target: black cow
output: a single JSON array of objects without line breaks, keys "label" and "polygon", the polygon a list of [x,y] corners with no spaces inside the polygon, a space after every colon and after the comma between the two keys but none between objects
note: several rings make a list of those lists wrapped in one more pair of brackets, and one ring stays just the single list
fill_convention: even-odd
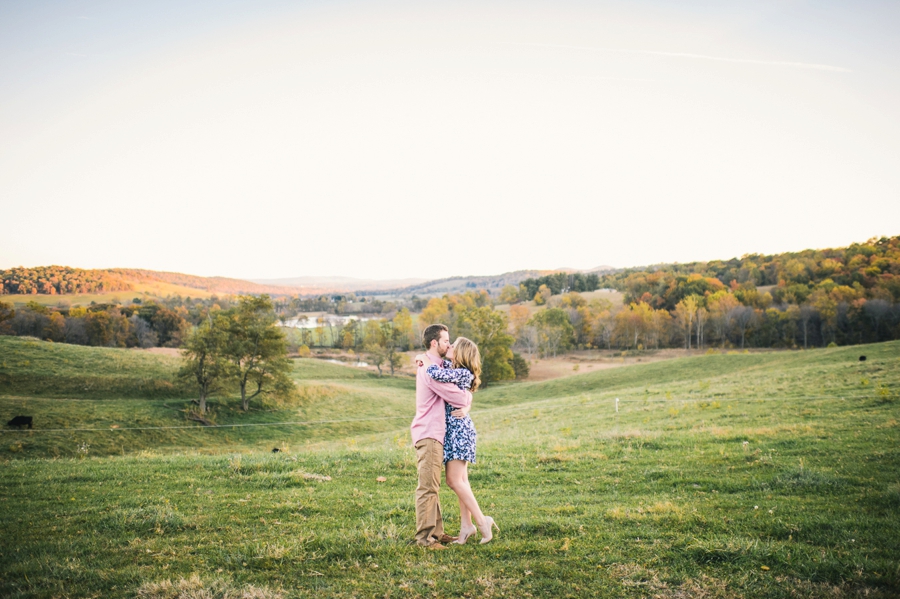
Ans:
[{"label": "black cow", "polygon": [[862,362],[867,360],[865,359],[867,359],[865,355],[863,355],[859,357],[859,361]]},{"label": "black cow", "polygon": [[21,428],[22,426],[26,426],[30,429],[34,428],[33,427],[33,416],[15,416],[12,420],[8,421],[7,425],[11,427]]}]

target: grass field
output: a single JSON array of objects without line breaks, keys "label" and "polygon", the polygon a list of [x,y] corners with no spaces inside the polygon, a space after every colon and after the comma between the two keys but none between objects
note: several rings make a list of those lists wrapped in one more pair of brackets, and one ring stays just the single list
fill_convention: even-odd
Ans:
[{"label": "grass field", "polygon": [[[381,379],[356,369],[315,361],[298,361],[295,373],[302,397],[295,405],[267,407],[242,415],[220,400],[213,415],[218,424],[307,423],[237,428],[127,431],[138,423],[183,427],[185,398],[142,397],[138,390],[92,399],[56,361],[76,359],[63,346],[52,346],[54,359],[7,358],[22,349],[1,338],[5,378],[0,416],[28,411],[37,417],[35,430],[0,435],[0,595],[7,597],[386,597],[894,597],[900,595],[900,397],[900,342],[800,352],[700,356],[588,373],[549,381],[495,386],[477,394],[473,417],[479,432],[479,461],[469,476],[485,512],[495,517],[502,530],[493,543],[428,552],[406,544],[414,532],[415,465],[406,427],[414,409],[411,378]],[[60,385],[14,387],[37,372],[60,373]],[[447,488],[441,494],[446,518],[454,531],[459,513]],[[109,366],[93,361],[92,373],[109,377],[115,361],[109,353]],[[38,429],[64,426],[104,430],[49,433]],[[147,364],[164,381],[172,363]]]}]

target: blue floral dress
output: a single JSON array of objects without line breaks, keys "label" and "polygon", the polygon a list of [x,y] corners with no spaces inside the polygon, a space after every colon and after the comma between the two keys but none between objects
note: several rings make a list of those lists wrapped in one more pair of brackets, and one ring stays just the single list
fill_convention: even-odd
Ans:
[{"label": "blue floral dress", "polygon": [[[457,409],[449,404],[445,404],[446,432],[444,442],[444,464],[452,460],[460,460],[475,464],[476,460],[476,431],[472,419],[467,415],[462,419],[451,416],[451,412]],[[453,383],[463,390],[469,390],[475,377],[467,368],[452,368],[452,362],[443,359],[443,368],[433,364],[426,369],[427,374],[436,381]]]}]

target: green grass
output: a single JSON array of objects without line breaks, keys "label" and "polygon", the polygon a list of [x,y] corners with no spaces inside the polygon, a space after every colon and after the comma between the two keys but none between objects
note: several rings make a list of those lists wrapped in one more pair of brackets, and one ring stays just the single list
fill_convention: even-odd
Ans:
[{"label": "green grass", "polygon": [[[282,422],[290,418],[342,421],[329,424],[187,431],[194,437],[159,440],[130,437],[134,446],[96,457],[98,438],[137,433],[99,431],[84,457],[43,458],[39,432],[5,432],[0,443],[0,534],[5,541],[0,548],[0,595],[5,597],[120,596],[188,596],[162,584],[166,580],[217,589],[217,597],[254,586],[257,596],[314,597],[693,597],[892,597],[900,594],[900,474],[900,343],[801,352],[704,356],[595,372],[547,382],[495,386],[477,394],[473,417],[479,432],[479,462],[469,476],[485,512],[494,516],[503,530],[493,543],[428,553],[406,543],[414,534],[415,463],[406,428],[413,411],[413,383],[409,378],[381,379],[355,369],[314,361],[300,361],[294,375],[302,389],[300,404],[237,414],[224,399],[217,404],[217,422]],[[100,406],[144,406],[153,421],[183,422],[178,412],[153,414],[159,399],[79,399],[57,403],[73,424],[104,424]],[[445,517],[455,531],[458,511],[447,487],[441,491]],[[54,402],[48,397],[0,399],[5,411],[10,402]],[[36,444],[13,453],[5,449],[12,441]],[[275,455],[265,450],[281,442],[288,450]],[[117,422],[130,425],[124,410]]]},{"label": "green grass", "polygon": [[191,392],[190,388],[176,378],[179,359],[136,350],[126,350],[69,345],[8,336],[0,336],[0,394],[28,397],[39,397],[99,399],[116,398],[165,398],[184,397]]},{"label": "green grass", "polygon": [[[236,391],[210,400],[208,419],[227,428],[208,428],[186,418],[194,390],[176,376],[179,359],[140,351],[75,346],[0,336],[0,423],[20,414],[33,416],[36,430],[0,432],[0,455],[7,452],[17,457],[74,457],[86,443],[92,455],[119,455],[143,452],[201,451],[213,453],[237,447],[250,450],[314,446],[318,443],[396,429],[408,419],[408,408],[413,402],[414,382],[411,377],[380,378],[369,372],[312,359],[297,360],[294,375],[299,388],[299,399],[288,403],[262,406],[255,402],[249,414],[240,410]],[[283,422],[312,424],[278,424]]]}]

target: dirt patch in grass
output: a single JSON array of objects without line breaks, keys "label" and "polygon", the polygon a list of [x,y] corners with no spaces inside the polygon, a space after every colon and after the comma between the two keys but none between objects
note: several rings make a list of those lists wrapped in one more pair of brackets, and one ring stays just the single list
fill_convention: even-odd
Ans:
[{"label": "dirt patch in grass", "polygon": [[177,348],[154,347],[149,349],[137,350],[139,351],[143,351],[154,354],[170,356],[171,357],[180,357],[180,350]]},{"label": "dirt patch in grass", "polygon": [[643,363],[647,363],[665,360],[683,356],[688,354],[683,350],[664,350],[643,355],[621,355],[622,352],[612,351],[592,351],[586,350],[549,358],[540,358],[536,356],[529,360],[530,371],[528,381],[542,381],[591,372]]}]

